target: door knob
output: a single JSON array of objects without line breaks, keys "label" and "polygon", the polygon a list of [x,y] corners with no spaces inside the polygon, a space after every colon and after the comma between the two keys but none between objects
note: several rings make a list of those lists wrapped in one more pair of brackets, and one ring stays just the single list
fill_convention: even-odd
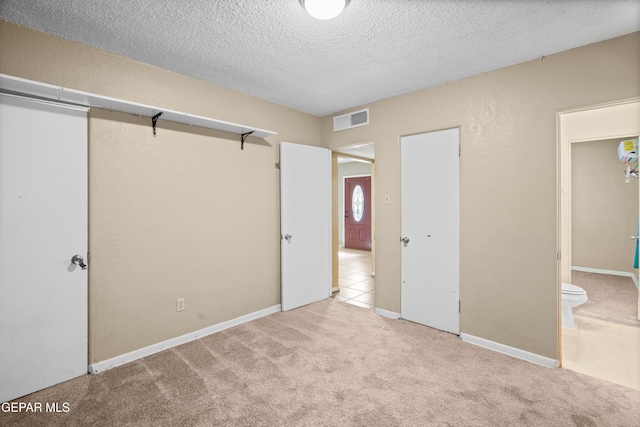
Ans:
[{"label": "door knob", "polygon": [[284,237],[284,239],[288,241],[289,242],[291,241],[292,237],[290,234],[285,234]]},{"label": "door knob", "polygon": [[631,239],[635,239],[636,240],[640,239],[640,236],[630,236]]},{"label": "door knob", "polygon": [[82,270],[86,270],[87,269],[87,265],[85,264],[82,256],[78,255],[74,255],[71,260],[72,264],[74,264],[80,266]]},{"label": "door knob", "polygon": [[401,242],[405,244],[406,246],[409,242],[411,240],[407,237],[403,237],[402,239],[401,237]]}]

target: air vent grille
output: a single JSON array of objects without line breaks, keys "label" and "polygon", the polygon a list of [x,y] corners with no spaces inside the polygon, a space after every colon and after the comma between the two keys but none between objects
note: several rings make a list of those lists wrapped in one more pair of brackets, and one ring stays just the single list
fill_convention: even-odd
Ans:
[{"label": "air vent grille", "polygon": [[352,126],[364,124],[368,124],[368,111],[365,110],[360,112],[351,114],[350,117],[350,121]]},{"label": "air vent grille", "polygon": [[339,116],[334,116],[334,132],[348,129],[369,124],[369,108],[357,111],[347,114]]}]

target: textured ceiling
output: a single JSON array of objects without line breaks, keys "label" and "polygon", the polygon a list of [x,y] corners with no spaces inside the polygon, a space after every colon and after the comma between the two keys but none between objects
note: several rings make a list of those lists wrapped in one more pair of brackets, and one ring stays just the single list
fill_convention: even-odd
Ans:
[{"label": "textured ceiling", "polygon": [[640,0],[351,0],[343,14],[330,21],[319,21],[309,16],[297,0],[0,0],[0,18],[18,24],[161,67],[319,116],[327,115],[386,98],[485,72],[640,30]]}]

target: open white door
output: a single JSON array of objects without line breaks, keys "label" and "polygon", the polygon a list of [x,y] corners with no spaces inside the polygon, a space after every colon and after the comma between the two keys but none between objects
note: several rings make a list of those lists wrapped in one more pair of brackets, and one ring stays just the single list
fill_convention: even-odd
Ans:
[{"label": "open white door", "polygon": [[402,318],[459,335],[459,132],[458,128],[409,136],[401,138],[401,154],[402,262],[401,314]]},{"label": "open white door", "polygon": [[[5,402],[87,373],[88,360],[87,345],[87,271],[81,268],[87,260],[87,108],[74,107],[0,94],[0,402]],[[71,262],[75,254],[83,259],[77,258],[77,265]]]},{"label": "open white door", "polygon": [[283,311],[292,309],[328,298],[331,293],[331,156],[329,149],[282,142],[280,146],[281,226],[281,298]]}]

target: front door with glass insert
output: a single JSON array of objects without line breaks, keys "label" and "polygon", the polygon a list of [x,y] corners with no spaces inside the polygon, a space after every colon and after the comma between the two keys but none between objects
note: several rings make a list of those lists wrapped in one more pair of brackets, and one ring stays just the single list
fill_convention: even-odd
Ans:
[{"label": "front door with glass insert", "polygon": [[345,218],[345,247],[354,249],[371,250],[371,176],[361,177],[345,178],[345,210],[344,214]]}]

